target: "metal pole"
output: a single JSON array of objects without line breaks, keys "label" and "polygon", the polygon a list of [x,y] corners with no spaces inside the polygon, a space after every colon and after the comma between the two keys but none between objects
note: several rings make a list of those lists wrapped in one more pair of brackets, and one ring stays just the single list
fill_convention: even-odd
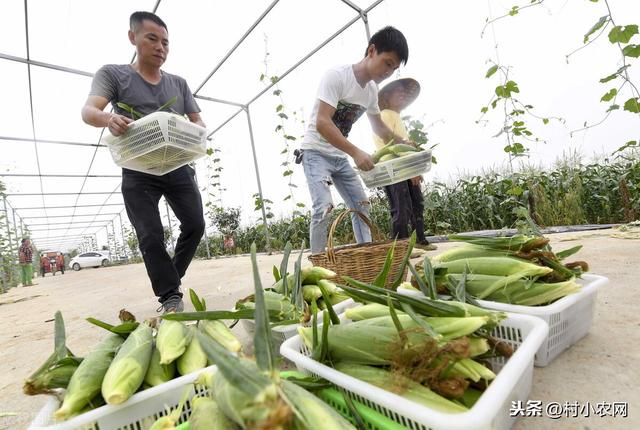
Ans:
[{"label": "metal pole", "polygon": [[167,200],[165,198],[165,202],[166,208],[168,221],[172,246],[175,255],[175,243],[173,235],[173,232],[169,207]]},{"label": "metal pole", "polygon": [[[15,211],[16,210],[12,209],[13,227],[14,225],[14,233],[18,239],[17,226],[15,215]],[[21,235],[20,236],[21,238]]]},{"label": "metal pole", "polygon": [[265,206],[262,190],[258,164],[257,161],[257,157],[255,149],[255,145],[252,127],[251,118],[248,105],[244,109],[247,115],[248,127],[250,138],[251,145],[254,164],[257,183],[259,196],[262,203],[261,208],[264,226],[265,230],[266,248],[267,252],[271,252],[270,239],[266,215]]},{"label": "metal pole", "polygon": [[121,214],[119,212],[118,217],[119,221],[121,230],[121,234],[123,246],[123,252],[125,257],[128,257],[127,247],[127,243],[125,237],[124,231]]},{"label": "metal pole", "polygon": [[3,202],[5,215],[6,221],[6,226],[9,244],[9,248],[11,251],[12,247],[12,243],[9,218],[8,214],[6,201],[6,197],[3,197]]}]

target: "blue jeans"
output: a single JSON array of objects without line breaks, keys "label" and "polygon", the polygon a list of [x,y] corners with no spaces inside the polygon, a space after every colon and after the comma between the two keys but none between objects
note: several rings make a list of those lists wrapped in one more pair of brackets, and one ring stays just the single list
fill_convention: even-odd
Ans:
[{"label": "blue jeans", "polygon": [[[331,194],[330,185],[334,185],[348,207],[361,212],[368,217],[369,213],[369,201],[364,191],[359,178],[354,170],[350,165],[347,158],[328,155],[315,150],[305,150],[302,161],[303,167],[312,201],[312,214],[310,226],[310,237],[311,253],[317,253],[324,252],[327,242],[327,230],[331,212],[334,207]],[[353,230],[357,243],[371,242],[371,233],[369,227],[355,214],[351,214]]]}]

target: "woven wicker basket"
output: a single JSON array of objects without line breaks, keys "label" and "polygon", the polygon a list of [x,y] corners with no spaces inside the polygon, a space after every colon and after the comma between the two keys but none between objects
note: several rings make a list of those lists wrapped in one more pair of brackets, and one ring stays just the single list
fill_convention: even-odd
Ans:
[{"label": "woven wicker basket", "polygon": [[[359,211],[351,210],[345,210],[336,217],[329,230],[327,248],[326,253],[311,254],[308,258],[314,266],[324,267],[337,273],[337,281],[341,281],[341,276],[347,276],[363,282],[370,283],[377,277],[384,265],[387,253],[393,245],[394,240],[383,240],[379,231],[372,223],[370,219]],[[370,228],[374,241],[367,243],[334,247],[334,234],[337,227],[342,220],[352,212],[357,214]],[[396,244],[391,267],[385,286],[390,286],[397,276],[408,247],[408,239],[396,240]],[[405,267],[402,279],[406,279],[407,268]]]}]

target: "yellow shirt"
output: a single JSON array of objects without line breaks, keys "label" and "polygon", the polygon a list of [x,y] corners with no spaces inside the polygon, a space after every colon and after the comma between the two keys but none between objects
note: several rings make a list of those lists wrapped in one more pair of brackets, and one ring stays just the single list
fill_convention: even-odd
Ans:
[{"label": "yellow shirt", "polygon": [[[394,134],[402,138],[407,139],[409,138],[407,130],[403,122],[399,113],[389,109],[381,110],[381,119]],[[376,149],[383,147],[388,142],[384,142],[379,136],[374,133],[373,136]]]}]

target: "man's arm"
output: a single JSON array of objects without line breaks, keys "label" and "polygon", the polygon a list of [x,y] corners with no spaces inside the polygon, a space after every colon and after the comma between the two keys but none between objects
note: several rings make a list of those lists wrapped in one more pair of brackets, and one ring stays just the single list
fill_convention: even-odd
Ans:
[{"label": "man's arm", "polygon": [[366,171],[373,169],[374,165],[370,155],[357,147],[347,140],[336,126],[331,119],[336,110],[335,108],[320,99],[316,123],[316,129],[330,144],[351,156],[359,169]]},{"label": "man's arm", "polygon": [[188,116],[190,121],[196,124],[206,128],[206,126],[201,117],[199,113],[195,112],[197,113],[190,113],[186,115]]},{"label": "man's arm", "polygon": [[133,122],[133,120],[124,116],[114,113],[105,112],[104,109],[109,102],[105,97],[90,95],[87,99],[81,111],[82,118],[84,122],[95,127],[107,127],[113,136],[119,136],[125,132],[129,123]]},{"label": "man's arm", "polygon": [[367,114],[372,127],[374,133],[380,137],[385,144],[394,139],[394,143],[399,144],[397,143],[411,144],[410,142],[402,137],[395,134],[393,132],[383,121],[380,114]]}]

